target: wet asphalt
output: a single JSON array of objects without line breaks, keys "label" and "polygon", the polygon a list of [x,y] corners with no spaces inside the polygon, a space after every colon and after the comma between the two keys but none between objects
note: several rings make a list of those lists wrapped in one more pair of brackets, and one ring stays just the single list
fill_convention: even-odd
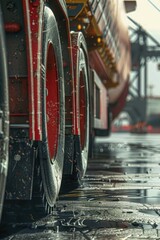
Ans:
[{"label": "wet asphalt", "polygon": [[98,240],[116,240],[127,239],[131,240],[140,239],[160,239],[160,134],[145,134],[113,133],[110,138],[97,138],[95,142],[94,154],[94,158],[89,161],[87,172],[85,177],[80,187],[67,193],[61,193],[52,214],[45,218],[33,223],[23,223],[10,226],[0,233],[0,239],[11,240],[35,240],[39,239],[54,240]]}]

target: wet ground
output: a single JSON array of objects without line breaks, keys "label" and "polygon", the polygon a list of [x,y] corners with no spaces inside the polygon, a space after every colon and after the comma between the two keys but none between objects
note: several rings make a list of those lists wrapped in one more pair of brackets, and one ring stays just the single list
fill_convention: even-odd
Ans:
[{"label": "wet ground", "polygon": [[33,240],[41,239],[69,240],[73,239],[78,240],[116,240],[127,239],[131,240],[140,239],[160,239],[160,135],[152,134],[136,135],[123,133],[125,134],[114,134],[109,138],[97,138],[95,148],[95,157],[89,163],[87,172],[81,187],[67,194],[61,194],[56,204],[54,212],[46,218],[34,223],[26,225],[22,223],[11,227],[13,232],[8,236],[0,235],[1,239],[12,240],[21,240],[28,239]]}]

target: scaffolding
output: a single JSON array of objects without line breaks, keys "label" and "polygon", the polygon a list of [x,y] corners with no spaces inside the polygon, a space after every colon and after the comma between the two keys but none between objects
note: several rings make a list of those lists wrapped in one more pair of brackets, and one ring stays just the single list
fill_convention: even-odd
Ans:
[{"label": "scaffolding", "polygon": [[132,120],[132,124],[136,124],[139,122],[145,122],[146,118],[147,108],[147,102],[148,74],[148,61],[151,60],[158,61],[160,58],[160,43],[151,35],[147,32],[136,22],[133,19],[129,18],[131,25],[130,23],[129,32],[130,30],[132,64],[131,75],[131,77],[129,85],[129,92],[126,104],[124,111],[128,112]]}]

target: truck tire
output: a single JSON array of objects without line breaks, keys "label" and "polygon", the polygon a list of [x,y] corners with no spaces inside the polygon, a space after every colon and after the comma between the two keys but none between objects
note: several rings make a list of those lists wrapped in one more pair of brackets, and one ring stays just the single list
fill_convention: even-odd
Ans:
[{"label": "truck tire", "polygon": [[89,124],[89,111],[89,95],[88,84],[89,78],[88,74],[87,63],[85,53],[83,47],[81,47],[79,51],[78,64],[77,73],[79,77],[79,80],[77,86],[77,91],[79,102],[79,110],[80,108],[79,115],[79,121],[80,135],[75,137],[75,162],[73,170],[75,171],[73,173],[75,177],[76,176],[78,181],[81,181],[85,174],[87,169],[88,158],[89,152],[89,129],[90,131]]},{"label": "truck tire", "polygon": [[3,27],[2,16],[1,7],[0,10],[0,220],[1,218],[3,204],[6,182],[8,166],[8,152],[9,132],[9,113],[8,92],[8,81],[7,64],[5,47],[5,43]]},{"label": "truck tire", "polygon": [[[43,46],[42,49],[42,141],[38,143],[38,159],[36,163],[36,167],[35,171],[37,172],[35,179],[34,188],[34,192],[37,200],[37,182],[40,190],[40,196],[43,203],[43,206],[46,213],[49,213],[54,205],[60,189],[62,177],[63,167],[64,154],[65,124],[65,119],[64,88],[63,65],[62,57],[61,46],[58,29],[57,25],[56,20],[51,10],[47,7],[44,8],[44,10]],[[39,174],[39,168],[40,167],[41,175],[39,179],[37,177]]]},{"label": "truck tire", "polygon": [[[89,125],[90,125],[89,116],[90,109],[89,108],[89,78],[88,59],[86,45],[85,40],[82,33],[77,33],[73,32],[72,35],[72,49],[74,77],[74,84],[73,97],[75,100],[75,105],[73,125],[74,126],[73,135],[68,137],[68,139],[65,144],[66,146],[66,150],[68,149],[65,159],[65,169],[67,169],[63,177],[63,183],[61,191],[63,192],[71,190],[75,188],[81,184],[81,181],[85,174],[87,167],[88,158],[89,152],[89,130],[90,132]],[[71,168],[71,163],[70,159],[73,159],[72,166]],[[68,153],[69,150],[72,153]]]}]

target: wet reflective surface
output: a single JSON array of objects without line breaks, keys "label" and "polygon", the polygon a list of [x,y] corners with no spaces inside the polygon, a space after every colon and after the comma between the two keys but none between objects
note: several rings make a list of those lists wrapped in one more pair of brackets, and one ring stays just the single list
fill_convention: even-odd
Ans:
[{"label": "wet reflective surface", "polygon": [[77,189],[70,192],[61,194],[56,204],[54,212],[46,218],[34,223],[24,223],[10,226],[6,229],[1,229],[0,239],[12,239],[16,240],[23,239],[50,239],[63,240],[74,239],[78,240],[85,239],[97,239],[104,240],[109,239],[113,240],[128,239],[132,240],[137,239],[160,239],[160,135],[146,135],[136,135],[124,133],[125,134],[114,134],[109,138],[97,138],[95,146],[95,155],[94,159],[90,160],[86,176],[83,181],[82,186]]}]

